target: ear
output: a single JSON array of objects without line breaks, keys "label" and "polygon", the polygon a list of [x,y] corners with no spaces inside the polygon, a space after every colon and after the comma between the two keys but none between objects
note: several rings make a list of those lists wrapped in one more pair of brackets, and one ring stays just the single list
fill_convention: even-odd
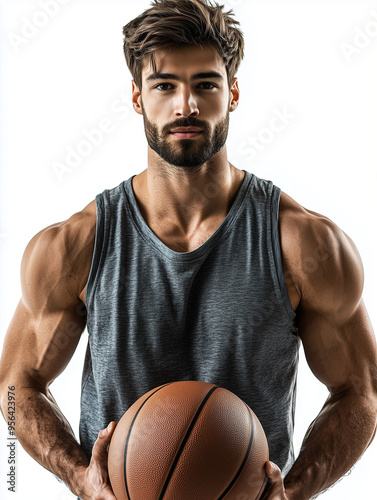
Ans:
[{"label": "ear", "polygon": [[139,114],[143,115],[141,104],[141,93],[138,87],[134,81],[133,79],[132,81],[132,102],[134,110]]},{"label": "ear", "polygon": [[238,106],[240,95],[240,93],[238,83],[238,79],[234,78],[232,85],[230,89],[230,107],[229,109],[231,112],[235,110]]}]

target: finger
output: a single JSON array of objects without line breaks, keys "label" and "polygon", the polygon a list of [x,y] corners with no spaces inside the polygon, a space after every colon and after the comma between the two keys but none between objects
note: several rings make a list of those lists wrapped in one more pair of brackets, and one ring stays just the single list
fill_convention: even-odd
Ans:
[{"label": "finger", "polygon": [[280,469],[277,465],[270,461],[267,461],[265,467],[266,473],[269,479],[267,486],[265,490],[262,498],[266,500],[268,499],[270,500],[286,498],[284,494],[284,484]]},{"label": "finger", "polygon": [[107,460],[107,449],[116,426],[116,422],[110,422],[107,428],[101,430],[98,434],[97,440],[94,444],[92,452],[92,458],[95,460]]},{"label": "finger", "polygon": [[116,426],[116,423],[112,421],[113,422],[110,422],[108,426],[104,429],[99,432],[99,436],[100,436],[106,440],[107,438],[108,443],[110,442],[111,438]]},{"label": "finger", "polygon": [[279,482],[279,483],[283,484],[283,482],[280,468],[274,463],[270,461],[267,461],[265,467],[267,476],[268,476],[271,482],[275,483]]}]

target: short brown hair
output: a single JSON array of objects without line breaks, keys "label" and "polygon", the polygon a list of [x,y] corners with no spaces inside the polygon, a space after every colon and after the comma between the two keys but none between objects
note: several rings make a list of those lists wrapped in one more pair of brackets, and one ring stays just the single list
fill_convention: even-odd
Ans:
[{"label": "short brown hair", "polygon": [[212,45],[223,59],[227,72],[229,87],[231,85],[244,54],[244,45],[243,34],[237,26],[239,22],[232,17],[234,11],[223,12],[224,6],[213,3],[209,0],[154,0],[151,7],[126,25],[123,29],[124,39],[124,53],[128,67],[137,86],[141,89],[142,80],[141,76],[144,58],[151,63],[155,71],[154,52],[159,49],[185,46],[190,45]]}]

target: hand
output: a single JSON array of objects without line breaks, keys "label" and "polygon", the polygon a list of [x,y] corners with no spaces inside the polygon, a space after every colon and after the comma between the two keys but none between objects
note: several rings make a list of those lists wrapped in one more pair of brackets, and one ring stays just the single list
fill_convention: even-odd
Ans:
[{"label": "hand", "polygon": [[113,433],[116,426],[115,422],[111,422],[107,428],[100,431],[97,439],[93,447],[91,460],[89,465],[84,474],[81,496],[82,500],[117,500],[113,493],[108,478],[108,471],[107,467],[108,459],[108,455],[107,448],[110,442]]},{"label": "hand", "polygon": [[262,500],[289,500],[287,495],[285,491],[283,479],[281,475],[281,471],[277,465],[270,461],[266,462],[266,473],[269,479],[269,481],[263,494]]}]

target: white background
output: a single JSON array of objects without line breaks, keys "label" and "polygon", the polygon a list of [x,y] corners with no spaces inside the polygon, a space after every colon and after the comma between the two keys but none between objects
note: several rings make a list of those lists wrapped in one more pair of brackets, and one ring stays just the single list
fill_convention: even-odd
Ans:
[{"label": "white background", "polygon": [[[88,204],[99,193],[146,168],[146,145],[141,118],[130,107],[131,78],[122,53],[122,26],[149,6],[149,1],[71,1],[61,5],[52,0],[49,14],[43,14],[47,0],[25,2],[1,0],[1,194],[0,246],[1,260],[1,286],[0,339],[1,343],[20,296],[19,267],[24,248],[33,235],[46,226],[65,219]],[[240,108],[231,116],[231,130],[228,142],[229,159],[232,163],[276,184],[305,207],[326,215],[338,224],[355,241],[364,262],[366,280],[364,296],[372,321],[376,325],[376,221],[377,37],[377,5],[336,2],[257,3],[245,0],[227,0],[225,4],[233,7],[246,38],[246,55],[238,75],[241,92]],[[7,432],[5,424],[0,424],[0,498],[21,500],[68,500],[73,495],[17,446],[17,493],[8,493],[6,484]],[[321,497],[328,500],[351,500],[374,497],[375,470],[377,445],[375,441],[350,475]],[[295,445],[298,450],[305,431],[320,409],[326,397],[326,391],[308,370],[302,354],[300,366],[296,421]],[[83,357],[87,340],[85,334],[68,368],[52,386],[52,392],[77,433],[78,427],[80,387]],[[53,162],[65,163],[68,148],[78,149],[86,131],[99,128],[105,118],[108,128],[101,141],[69,171],[58,177]],[[266,130],[277,111],[289,113],[290,118],[279,133]],[[252,149],[253,138],[258,138],[259,150]]]}]

